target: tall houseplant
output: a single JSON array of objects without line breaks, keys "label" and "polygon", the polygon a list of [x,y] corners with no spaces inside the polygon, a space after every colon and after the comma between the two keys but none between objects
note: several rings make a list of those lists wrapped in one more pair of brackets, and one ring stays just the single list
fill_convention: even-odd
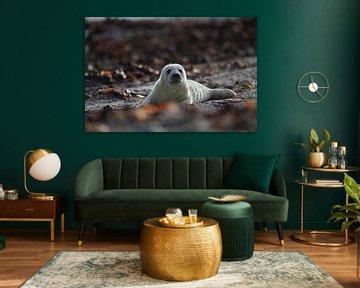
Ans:
[{"label": "tall houseplant", "polygon": [[331,212],[331,216],[328,221],[342,221],[341,229],[342,233],[347,229],[354,227],[355,229],[357,244],[357,276],[360,281],[360,185],[351,177],[345,173],[344,180],[344,187],[346,192],[351,198],[355,202],[345,205],[334,205]]},{"label": "tall houseplant", "polygon": [[355,202],[347,205],[334,205],[331,212],[332,215],[329,220],[338,221],[343,221],[341,229],[343,233],[347,229],[348,229],[352,226],[356,226],[356,233],[360,232],[360,185],[356,183],[356,182],[352,177],[345,173],[344,180],[344,187],[346,192]]},{"label": "tall houseplant", "polygon": [[323,129],[323,139],[320,141],[319,137],[315,129],[311,128],[309,140],[307,143],[295,143],[298,144],[304,148],[309,152],[308,157],[308,165],[311,167],[315,167],[317,168],[325,166],[327,164],[328,154],[324,152],[324,148],[327,143],[329,142],[330,138],[330,134],[327,129]]}]

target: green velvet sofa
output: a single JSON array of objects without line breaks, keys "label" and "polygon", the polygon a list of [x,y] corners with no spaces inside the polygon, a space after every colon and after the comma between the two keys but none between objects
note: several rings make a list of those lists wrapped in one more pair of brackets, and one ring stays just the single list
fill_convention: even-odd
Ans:
[{"label": "green velvet sofa", "polygon": [[288,209],[288,200],[286,196],[286,188],[283,176],[277,168],[273,169],[269,187],[269,193],[247,190],[222,188],[232,161],[232,157],[202,158],[198,157],[184,158],[178,158],[116,158],[96,159],[84,165],[78,173],[75,184],[74,210],[75,220],[80,222],[78,245],[82,245],[86,223],[140,223],[146,219],[163,215],[168,207],[180,207],[186,214],[188,208],[194,208],[200,210],[202,204],[211,196],[219,197],[228,194],[238,194],[247,196],[246,201],[251,204],[254,214],[254,221],[262,223],[275,222],[281,246],[284,242],[282,223],[287,221]]}]

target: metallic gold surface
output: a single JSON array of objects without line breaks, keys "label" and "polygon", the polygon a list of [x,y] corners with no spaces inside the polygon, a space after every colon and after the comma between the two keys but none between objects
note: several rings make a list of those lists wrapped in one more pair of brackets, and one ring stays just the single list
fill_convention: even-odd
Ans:
[{"label": "metallic gold surface", "polygon": [[[300,180],[296,180],[293,182],[301,186],[300,201],[300,231],[296,232],[291,235],[291,239],[297,242],[305,244],[321,246],[326,246],[335,247],[347,245],[353,243],[355,239],[348,235],[348,229],[345,229],[345,235],[343,236],[336,232],[330,231],[304,231],[304,187],[334,188],[342,188],[344,187],[343,183],[335,184],[330,184],[304,183]],[[316,240],[316,235],[326,235],[343,237],[345,241],[339,242],[321,242]],[[301,168],[320,172],[326,172],[329,170],[331,171],[332,169],[324,168],[317,168],[303,167]],[[349,172],[359,171],[360,168],[356,167],[348,167]],[[349,197],[347,193],[345,193],[345,205],[349,205]],[[311,240],[306,240],[300,237],[303,235],[311,235]],[[344,170],[338,169],[334,169],[333,172],[344,173]]]},{"label": "metallic gold surface", "polygon": [[64,234],[65,232],[65,213],[62,213],[61,216],[61,234]]},{"label": "metallic gold surface", "polygon": [[322,168],[318,168],[305,166],[300,167],[303,169],[304,169],[316,171],[325,172],[333,172],[337,173],[342,172],[353,172],[360,171],[360,167],[348,167],[345,169],[336,169],[326,168],[326,166]]},{"label": "metallic gold surface", "polygon": [[51,151],[46,149],[38,149],[33,151],[28,151],[31,152],[31,153],[28,158],[28,168],[30,169],[35,162],[42,158],[42,157],[50,154],[54,152]]},{"label": "metallic gold surface", "polygon": [[343,183],[341,182],[333,184],[320,184],[315,182],[311,182],[305,183],[300,181],[302,180],[295,180],[294,183],[305,186],[311,187],[328,188],[340,188],[344,187]]},{"label": "metallic gold surface", "polygon": [[29,192],[29,198],[33,199],[42,200],[54,200],[55,198],[55,196],[54,195],[50,195],[43,193],[41,193]]},{"label": "metallic gold surface", "polygon": [[311,167],[319,168],[324,166],[326,165],[328,160],[328,156],[326,153],[322,152],[310,152],[308,155],[308,165]]},{"label": "metallic gold surface", "polygon": [[192,223],[191,220],[192,219],[188,216],[184,216],[185,224],[181,224],[169,223],[169,222],[166,217],[165,217],[159,219],[159,223],[161,226],[173,228],[191,228],[198,227],[203,225],[203,221],[199,220],[197,220],[197,222]]},{"label": "metallic gold surface", "polygon": [[[333,231],[306,231],[300,232],[301,231],[293,233],[290,237],[291,239],[297,242],[310,245],[322,246],[337,247],[347,245],[352,243],[355,241],[353,237],[348,236],[348,237],[345,241],[339,242],[322,242],[316,241],[316,235],[326,235],[345,238],[346,237],[344,237],[338,233]],[[311,235],[311,239],[314,239],[312,240],[306,240],[300,237],[302,235]]]},{"label": "metallic gold surface", "polygon": [[185,228],[181,229],[164,227],[160,226],[159,221],[160,218],[152,218],[145,221],[142,226],[140,241],[140,256],[142,272],[153,278],[170,281],[188,281],[208,278],[216,275],[220,266],[222,251],[222,244],[219,226],[216,220],[201,217],[200,220],[204,222],[203,226],[192,228]]},{"label": "metallic gold surface", "polygon": [[280,246],[284,246],[285,245],[285,241],[284,240],[280,240]]}]

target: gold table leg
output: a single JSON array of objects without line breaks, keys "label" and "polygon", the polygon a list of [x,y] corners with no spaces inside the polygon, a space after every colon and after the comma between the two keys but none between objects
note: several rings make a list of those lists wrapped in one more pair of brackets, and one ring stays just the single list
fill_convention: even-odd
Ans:
[{"label": "gold table leg", "polygon": [[304,231],[304,187],[305,186],[301,185],[301,208],[300,215],[301,213],[300,218],[300,232],[303,233]]},{"label": "gold table leg", "polygon": [[64,216],[65,218],[65,213],[64,213],[62,214],[61,215],[61,233],[64,234],[65,228],[65,220]]},{"label": "gold table leg", "polygon": [[52,243],[54,240],[54,219],[51,219],[50,222],[51,238]]},{"label": "gold table leg", "polygon": [[[348,244],[349,242],[348,229],[346,229],[345,232],[345,243]],[[346,193],[345,192],[346,196],[346,205],[348,205],[348,194]],[[348,221],[348,218],[346,218],[346,221]],[[346,212],[348,212],[347,209]]]},{"label": "gold table leg", "polygon": [[[343,237],[344,238],[340,233],[332,231],[305,231],[304,228],[304,185],[301,185],[300,206],[300,231],[294,233],[289,237],[293,240],[297,242],[310,245],[323,246],[337,247],[350,244],[354,242],[355,238],[349,237],[347,228],[345,231],[345,241],[341,242],[318,242],[314,240],[308,241],[310,240],[306,240],[298,236],[309,235],[313,236],[318,235],[327,235]],[[348,196],[346,193],[346,205],[348,205]]]}]

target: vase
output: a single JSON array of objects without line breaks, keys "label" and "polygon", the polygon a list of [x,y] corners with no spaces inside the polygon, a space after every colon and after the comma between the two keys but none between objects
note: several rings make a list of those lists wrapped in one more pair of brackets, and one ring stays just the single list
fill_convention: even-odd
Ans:
[{"label": "vase", "polygon": [[328,160],[328,156],[327,153],[323,152],[310,152],[308,156],[308,166],[311,167],[316,168],[320,168],[326,165]]}]

